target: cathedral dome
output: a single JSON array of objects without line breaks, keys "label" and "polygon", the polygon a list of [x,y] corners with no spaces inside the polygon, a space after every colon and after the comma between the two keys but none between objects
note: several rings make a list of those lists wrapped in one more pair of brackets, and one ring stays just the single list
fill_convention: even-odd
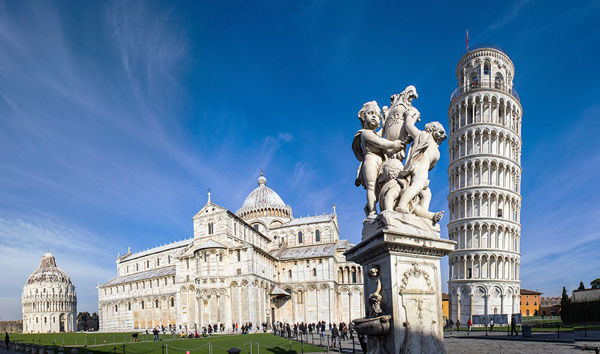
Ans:
[{"label": "cathedral dome", "polygon": [[62,270],[57,267],[55,257],[50,253],[48,252],[44,254],[40,264],[40,267],[30,275],[28,279],[26,284],[31,284],[44,282],[53,283],[66,283],[70,285],[71,281],[68,275]]},{"label": "cathedral dome", "polygon": [[257,182],[259,186],[250,193],[244,202],[241,209],[238,210],[236,214],[241,217],[246,219],[249,217],[256,217],[260,215],[269,216],[281,216],[291,218],[292,212],[290,207],[286,205],[278,194],[273,190],[266,186],[267,180],[262,173]]},{"label": "cathedral dome", "polygon": [[243,204],[242,209],[246,209],[260,207],[285,207],[285,204],[278,194],[274,191],[266,186],[267,181],[265,177],[261,174],[258,180],[258,187],[250,193]]}]

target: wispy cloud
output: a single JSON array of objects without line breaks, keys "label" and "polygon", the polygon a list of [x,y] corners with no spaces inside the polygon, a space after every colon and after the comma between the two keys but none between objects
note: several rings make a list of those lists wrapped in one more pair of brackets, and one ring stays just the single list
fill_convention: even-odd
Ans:
[{"label": "wispy cloud", "polygon": [[495,30],[503,27],[507,25],[516,20],[524,6],[532,2],[532,0],[522,0],[516,2],[500,19],[490,25],[486,30]]}]

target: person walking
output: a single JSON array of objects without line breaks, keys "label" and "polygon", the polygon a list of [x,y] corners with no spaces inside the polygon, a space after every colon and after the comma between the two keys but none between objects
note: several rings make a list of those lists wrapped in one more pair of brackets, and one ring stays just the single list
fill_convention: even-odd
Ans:
[{"label": "person walking", "polygon": [[511,320],[511,330],[510,334],[512,337],[513,330],[516,336],[517,334],[518,336],[518,331],[516,329],[516,318],[513,314]]},{"label": "person walking", "polygon": [[494,319],[492,317],[490,320],[489,326],[490,324],[490,332],[493,332],[494,323]]},{"label": "person walking", "polygon": [[449,321],[450,334],[453,334],[454,321],[451,318]]},{"label": "person walking", "polygon": [[6,349],[9,349],[9,344],[10,340],[8,332],[6,332],[5,337],[5,343]]},{"label": "person walking", "polygon": [[467,323],[468,327],[468,335],[470,335],[472,325],[472,321],[470,317]]},{"label": "person walking", "polygon": [[335,348],[337,344],[337,338],[338,338],[340,334],[338,329],[335,323],[333,324],[332,333],[333,347]]},{"label": "person walking", "polygon": [[457,328],[457,332],[460,332],[460,320],[458,317],[456,323]]}]

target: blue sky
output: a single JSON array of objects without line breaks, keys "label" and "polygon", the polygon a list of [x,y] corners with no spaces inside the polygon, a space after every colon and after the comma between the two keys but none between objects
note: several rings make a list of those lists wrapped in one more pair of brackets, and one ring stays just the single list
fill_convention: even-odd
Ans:
[{"label": "blue sky", "polygon": [[[212,188],[212,201],[235,212],[255,186],[262,167],[271,187],[292,207],[295,216],[329,213],[336,203],[342,237],[358,243],[363,219],[364,190],[354,186],[357,163],[349,145],[360,126],[356,114],[364,102],[374,100],[387,106],[390,95],[401,92],[407,85],[416,85],[420,98],[413,103],[421,111],[423,123],[438,120],[447,128],[449,97],[456,86],[455,67],[465,47],[465,33],[468,28],[471,44],[492,43],[505,49],[516,65],[515,84],[523,104],[521,286],[552,297],[599,277],[600,217],[600,147],[596,142],[600,126],[600,71],[596,62],[600,51],[600,1],[514,1],[481,3],[329,1],[201,2],[44,2],[0,1],[0,319],[19,319],[22,287],[48,247],[57,258],[58,265],[70,275],[79,293],[79,311],[97,312],[97,285],[115,276],[116,254],[141,250],[192,236],[192,217],[207,201],[206,189]],[[430,174],[434,210],[448,209],[448,144],[442,144],[442,159]],[[443,283],[446,290],[447,259],[443,258]],[[447,215],[442,222],[443,237],[447,237]]]}]

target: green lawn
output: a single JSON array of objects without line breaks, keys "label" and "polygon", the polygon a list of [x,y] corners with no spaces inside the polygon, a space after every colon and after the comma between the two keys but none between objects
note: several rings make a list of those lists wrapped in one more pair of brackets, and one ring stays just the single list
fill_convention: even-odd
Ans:
[{"label": "green lawn", "polygon": [[[133,353],[137,354],[144,353],[187,353],[185,352],[209,354],[209,342],[213,353],[227,353],[226,350],[235,347],[241,349],[243,354],[249,354],[251,344],[253,354],[261,352],[272,354],[280,354],[289,353],[290,343],[288,339],[277,337],[271,334],[227,335],[218,335],[206,338],[190,339],[173,339],[173,335],[161,335],[162,341],[153,343],[151,334],[146,337],[142,335],[138,336],[139,343],[131,343],[131,333],[63,333],[61,334],[11,334],[11,340],[16,341],[41,343],[47,345],[62,345],[63,339],[66,347],[74,347],[76,341],[80,353],[92,352],[97,353]],[[304,352],[322,352],[326,349],[304,343]],[[292,341],[292,353],[301,353],[301,342]],[[107,341],[105,346],[103,340]],[[86,347],[82,346],[87,343]]]}]

